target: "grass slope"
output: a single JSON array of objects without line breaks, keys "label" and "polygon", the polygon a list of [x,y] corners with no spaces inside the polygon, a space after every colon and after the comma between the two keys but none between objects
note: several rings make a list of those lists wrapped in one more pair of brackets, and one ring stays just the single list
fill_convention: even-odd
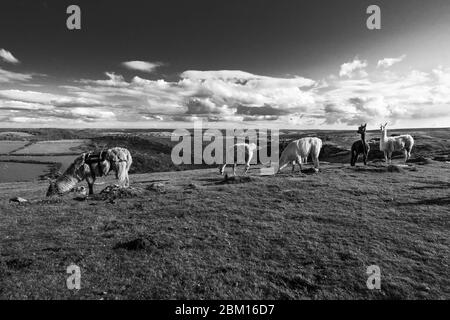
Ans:
[{"label": "grass slope", "polygon": [[[261,299],[393,299],[450,299],[448,275],[449,251],[449,172],[449,163],[433,161],[425,165],[416,165],[416,171],[401,169],[390,172],[381,166],[351,168],[347,165],[325,165],[320,173],[311,175],[285,173],[274,176],[256,176],[253,169],[249,180],[236,180],[232,183],[222,183],[216,169],[131,175],[133,191],[123,198],[76,201],[73,194],[58,200],[44,199],[46,182],[0,184],[0,298],[10,298],[163,299],[186,298]],[[77,292],[66,289],[66,269],[73,262],[82,268],[81,289]],[[365,269],[372,264],[380,265],[382,276],[380,291],[367,290]],[[7,202],[13,195],[27,198],[31,202],[19,205]],[[164,184],[163,190],[146,190],[154,182]],[[112,177],[106,180],[107,185],[114,182]],[[105,186],[96,186],[97,191]]]}]

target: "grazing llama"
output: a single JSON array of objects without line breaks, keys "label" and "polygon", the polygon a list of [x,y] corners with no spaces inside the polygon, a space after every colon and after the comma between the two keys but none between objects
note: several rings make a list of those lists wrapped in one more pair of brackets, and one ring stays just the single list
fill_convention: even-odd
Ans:
[{"label": "grazing llama", "polygon": [[124,148],[116,147],[96,154],[90,153],[84,153],[75,159],[73,163],[69,167],[62,175],[55,180],[51,181],[46,196],[60,195],[69,192],[75,187],[77,183],[86,180],[89,188],[89,194],[93,194],[93,186],[96,178],[108,175],[112,169],[115,173],[116,177],[119,181],[119,185],[127,187],[129,186],[129,181],[128,172],[132,163],[132,158],[130,152]]},{"label": "grazing llama", "polygon": [[363,154],[363,159],[364,165],[367,165],[368,154],[370,150],[370,148],[369,144],[365,141],[366,129],[367,123],[364,125],[360,125],[357,132],[361,135],[361,139],[353,143],[351,149],[351,166],[355,166],[356,163],[360,154]]},{"label": "grazing llama", "polygon": [[287,146],[283,151],[280,157],[279,167],[278,172],[279,172],[289,164],[292,163],[292,172],[295,168],[295,163],[297,162],[299,166],[299,172],[301,172],[302,168],[301,164],[305,162],[310,153],[315,169],[319,169],[319,162],[318,158],[322,147],[322,140],[318,138],[312,137],[308,137],[292,141]]},{"label": "grazing llama", "polygon": [[[234,159],[233,166],[233,173],[234,177],[236,174],[236,169],[238,162],[238,157],[239,151],[243,151],[244,153],[245,165],[245,169],[244,176],[248,171],[250,167],[250,163],[253,157],[255,152],[258,148],[256,144],[254,143],[236,143],[238,144],[234,144],[232,148],[230,148],[229,152],[233,152]],[[220,174],[224,176],[226,166],[232,163],[227,163],[226,159],[225,158],[225,163],[219,169]]]},{"label": "grazing llama", "polygon": [[381,134],[380,143],[380,151],[383,151],[384,153],[386,164],[391,163],[391,159],[393,151],[404,151],[404,158],[405,164],[410,157],[412,149],[414,144],[414,138],[410,135],[404,135],[389,137],[387,135],[387,123],[384,125],[380,125]]}]

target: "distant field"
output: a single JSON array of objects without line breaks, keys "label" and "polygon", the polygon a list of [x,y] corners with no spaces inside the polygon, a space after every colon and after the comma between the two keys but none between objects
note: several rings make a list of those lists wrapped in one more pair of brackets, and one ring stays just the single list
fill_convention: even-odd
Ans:
[{"label": "distant field", "polygon": [[0,156],[0,160],[3,161],[14,160],[12,161],[34,162],[50,162],[61,163],[61,170],[65,170],[73,161],[77,156],[78,155],[68,155],[42,156],[30,155],[32,154],[28,155],[14,155]]},{"label": "distant field", "polygon": [[28,141],[16,141],[4,140],[0,140],[0,154],[6,154],[23,147],[29,143]]},{"label": "distant field", "polygon": [[0,130],[0,139],[5,138],[15,138],[13,137],[22,138],[26,138],[33,137],[33,135],[25,132],[9,131],[5,131],[1,132]]},{"label": "distant field", "polygon": [[0,162],[0,183],[8,182],[21,181],[34,181],[40,178],[39,177],[49,173],[50,169],[49,164],[26,163],[4,162]]},{"label": "distant field", "polygon": [[62,140],[44,141],[40,141],[33,144],[15,153],[16,154],[20,153],[21,154],[47,154],[70,153],[76,153],[81,151],[81,147],[89,143],[89,140],[74,139],[76,140]]}]

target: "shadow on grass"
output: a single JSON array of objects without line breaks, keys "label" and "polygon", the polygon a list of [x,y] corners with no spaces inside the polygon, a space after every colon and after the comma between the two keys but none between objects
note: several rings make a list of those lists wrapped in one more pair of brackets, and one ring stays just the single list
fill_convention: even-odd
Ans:
[{"label": "shadow on grass", "polygon": [[448,182],[436,181],[438,182],[431,182],[426,185],[422,186],[415,186],[411,188],[417,190],[434,189],[446,189],[450,188],[450,183]]},{"label": "shadow on grass", "polygon": [[431,205],[446,206],[450,205],[450,197],[440,197],[442,198],[426,199],[413,202],[407,202],[397,203],[398,206],[402,206],[421,205]]}]

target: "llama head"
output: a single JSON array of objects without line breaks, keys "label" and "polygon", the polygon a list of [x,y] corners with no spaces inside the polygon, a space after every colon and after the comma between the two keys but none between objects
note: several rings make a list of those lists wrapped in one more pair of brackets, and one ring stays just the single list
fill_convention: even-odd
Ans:
[{"label": "llama head", "polygon": [[380,125],[380,131],[383,132],[386,130],[387,123],[383,124],[385,125],[381,124]]},{"label": "llama head", "polygon": [[357,133],[362,134],[363,134],[367,131],[366,130],[367,123],[363,125],[361,124],[358,129]]}]

